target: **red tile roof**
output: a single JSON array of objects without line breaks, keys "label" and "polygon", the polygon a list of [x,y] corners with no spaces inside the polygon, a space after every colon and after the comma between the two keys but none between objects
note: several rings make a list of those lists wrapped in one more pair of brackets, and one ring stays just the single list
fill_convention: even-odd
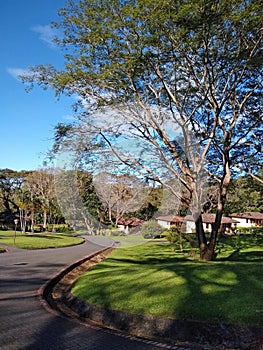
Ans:
[{"label": "red tile roof", "polygon": [[263,213],[257,212],[244,212],[242,213],[233,213],[228,216],[232,217],[241,218],[250,219],[263,220]]},{"label": "red tile roof", "polygon": [[[209,213],[210,214],[204,213],[206,214],[202,214],[202,219],[203,223],[208,223],[212,224],[215,220],[215,216],[217,215],[213,214]],[[232,223],[238,223],[238,221],[228,217],[224,217],[224,215],[221,220],[222,225],[223,224]],[[194,219],[192,215],[187,215],[185,218],[186,221],[194,221]]]},{"label": "red tile roof", "polygon": [[135,217],[131,217],[133,218],[120,218],[117,223],[119,225],[129,226],[132,227],[136,227],[143,224],[145,221],[139,219]]},{"label": "red tile roof", "polygon": [[161,216],[157,217],[157,220],[164,221],[172,223],[180,222],[184,222],[184,218],[180,216],[168,215],[166,216]]},{"label": "red tile roof", "polygon": [[[188,215],[184,217],[178,216],[166,215],[168,216],[161,216],[156,218],[159,220],[160,220],[172,223],[190,221],[194,221],[194,219],[192,215]],[[202,214],[202,219],[203,223],[213,223],[215,219],[215,214]],[[221,222],[222,224],[233,223],[238,223],[238,221],[228,217],[224,217],[223,215]]]}]

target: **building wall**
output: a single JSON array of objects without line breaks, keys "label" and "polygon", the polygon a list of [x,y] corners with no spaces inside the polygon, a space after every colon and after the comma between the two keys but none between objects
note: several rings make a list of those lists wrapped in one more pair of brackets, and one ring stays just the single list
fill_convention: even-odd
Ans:
[{"label": "building wall", "polygon": [[239,223],[237,223],[237,227],[248,227],[255,226],[255,223],[251,223],[250,219],[243,218],[239,218],[231,217],[235,220],[239,221]]},{"label": "building wall", "polygon": [[[195,222],[191,221],[187,221],[186,224],[186,228],[185,232],[189,233],[194,232],[195,232],[196,228],[195,227]],[[203,226],[204,232],[211,232],[212,228],[212,225],[211,224],[203,223]]]},{"label": "building wall", "polygon": [[119,229],[123,231],[127,234],[129,233],[129,227],[128,226],[117,224],[119,225],[117,225]]},{"label": "building wall", "polygon": [[171,225],[171,223],[166,221],[160,220],[157,221],[160,226],[167,229],[170,229]]}]

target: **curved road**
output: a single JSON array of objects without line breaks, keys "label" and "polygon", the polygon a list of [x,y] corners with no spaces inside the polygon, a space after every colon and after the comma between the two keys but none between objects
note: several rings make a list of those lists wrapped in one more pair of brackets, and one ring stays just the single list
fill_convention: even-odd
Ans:
[{"label": "curved road", "polygon": [[[55,249],[35,250],[31,251],[9,248],[9,252],[0,254],[0,350],[30,349],[35,350],[81,350],[159,350],[163,346],[153,343],[147,343],[131,337],[126,337],[98,328],[89,326],[55,314],[47,312],[40,302],[37,293],[38,289],[62,269],[76,261],[102,249],[102,245],[88,241],[82,245],[71,247]],[[180,349],[178,346],[173,349]]]}]

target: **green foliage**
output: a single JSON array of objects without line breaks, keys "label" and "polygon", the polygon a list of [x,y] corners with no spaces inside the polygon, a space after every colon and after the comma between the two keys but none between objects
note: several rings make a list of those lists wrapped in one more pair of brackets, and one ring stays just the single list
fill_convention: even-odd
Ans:
[{"label": "green foliage", "polygon": [[175,227],[170,228],[172,229],[166,230],[161,234],[169,241],[169,242],[173,250],[175,250],[176,246],[178,246],[180,247],[180,251],[183,252],[183,243],[185,240],[180,229]]},{"label": "green foliage", "polygon": [[263,232],[263,226],[253,226],[251,227],[238,227],[237,231],[237,235],[238,234],[242,233],[255,235],[259,234],[262,234]]},{"label": "green foliage", "polygon": [[91,216],[101,222],[105,221],[102,214],[104,210],[102,204],[97,195],[95,189],[92,174],[89,173],[85,171],[80,171],[79,169],[76,173],[77,177],[79,192],[80,195],[84,205]]},{"label": "green foliage", "polygon": [[53,229],[54,229],[56,233],[74,233],[74,229],[71,227],[69,226],[71,225],[64,224],[60,224],[58,225],[54,225]]},{"label": "green foliage", "polygon": [[162,234],[168,241],[170,244],[173,251],[174,251],[179,248],[180,252],[183,253],[185,249],[185,251],[189,251],[189,256],[194,257],[195,257],[196,250],[198,247],[198,245],[195,234],[182,232],[183,231],[179,228],[177,227],[173,227],[170,229],[165,230]]},{"label": "green foliage", "polygon": [[156,238],[161,236],[163,231],[164,231],[162,227],[155,221],[147,221],[149,222],[145,222],[141,227],[141,234],[142,234],[144,238]]},{"label": "green foliage", "polygon": [[263,211],[263,186],[260,182],[255,180],[249,176],[244,176],[232,180],[230,184],[225,210],[226,214],[231,213],[237,213],[251,211],[259,211],[257,212]]}]

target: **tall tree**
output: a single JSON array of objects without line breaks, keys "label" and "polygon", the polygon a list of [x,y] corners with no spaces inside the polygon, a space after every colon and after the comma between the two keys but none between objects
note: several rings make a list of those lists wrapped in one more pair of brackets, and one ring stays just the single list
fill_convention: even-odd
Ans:
[{"label": "tall tree", "polygon": [[[145,183],[141,182],[137,178],[125,175],[119,176],[110,173],[104,172],[96,175],[94,181],[96,192],[101,201],[108,213],[109,219],[112,224],[117,224],[120,218],[125,214],[138,210],[145,204],[149,190],[149,188],[145,186]],[[113,216],[115,220],[113,222]]]},{"label": "tall tree", "polygon": [[[226,207],[225,209],[227,213],[245,212],[254,211],[263,212],[263,187],[261,183],[255,179],[254,179],[249,176],[244,176],[234,179],[232,179],[229,188],[227,199]],[[260,178],[258,174],[256,178]]]},{"label": "tall tree", "polygon": [[[244,159],[250,160],[251,172],[255,172],[262,161],[259,141],[262,137],[262,8],[261,0],[185,0],[110,0],[90,0],[77,2],[69,1],[66,7],[60,10],[61,20],[57,25],[65,34],[55,41],[67,50],[65,68],[61,71],[50,65],[34,67],[24,81],[55,89],[56,93],[78,94],[83,108],[79,118],[79,123],[69,126],[60,125],[56,130],[56,152],[70,149],[85,157],[87,162],[112,161],[114,155],[116,164],[123,164],[135,173],[164,184],[173,178],[179,179],[184,189],[178,192],[171,188],[171,192],[188,206],[194,216],[202,260],[212,260],[232,172],[241,164],[244,170]],[[208,240],[203,230],[201,215],[206,195],[203,190],[208,175],[215,177],[218,183],[217,211],[211,234]]]},{"label": "tall tree", "polygon": [[19,191],[22,187],[24,183],[26,176],[31,173],[27,171],[22,171],[20,172],[9,169],[1,169],[0,172],[0,199],[2,203],[3,208],[7,213],[18,212],[19,208],[16,202],[15,197],[15,193]]},{"label": "tall tree", "polygon": [[95,229],[99,229],[99,224],[97,219],[94,215],[94,209],[90,211],[92,203],[94,203],[94,197],[91,193],[89,186],[90,179],[89,175],[79,171],[58,169],[55,175],[55,188],[58,201],[65,220],[71,224],[74,230],[83,229],[85,228],[91,236],[95,233]]},{"label": "tall tree", "polygon": [[43,229],[46,230],[47,226],[47,216],[48,212],[51,207],[52,203],[55,199],[54,176],[54,174],[50,173],[45,169],[41,169],[33,172],[27,177],[25,186],[28,190],[30,194],[31,203],[33,203],[33,207],[32,214],[34,213],[34,202],[35,200],[39,202],[42,210],[43,224]]}]

